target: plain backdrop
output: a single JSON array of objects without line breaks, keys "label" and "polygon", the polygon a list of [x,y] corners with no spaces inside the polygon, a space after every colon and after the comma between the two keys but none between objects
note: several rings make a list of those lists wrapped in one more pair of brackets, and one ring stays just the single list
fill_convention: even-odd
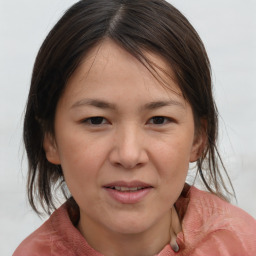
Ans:
[{"label": "plain backdrop", "polygon": [[[174,0],[170,2],[182,11],[196,29],[204,42],[209,55],[213,70],[214,92],[220,114],[220,138],[219,143],[222,155],[237,193],[238,206],[242,208],[256,218],[256,137],[256,86],[255,82],[256,64],[256,0]],[[0,0],[0,117],[0,193],[1,197],[0,212],[0,256],[11,255],[14,250],[23,239],[42,223],[46,219],[40,219],[32,211],[28,205],[25,194],[26,172],[26,158],[22,142],[22,124],[24,109],[29,88],[31,73],[35,57],[40,46],[45,37],[54,24],[68,7],[77,1],[65,0],[18,0],[8,1]]]}]

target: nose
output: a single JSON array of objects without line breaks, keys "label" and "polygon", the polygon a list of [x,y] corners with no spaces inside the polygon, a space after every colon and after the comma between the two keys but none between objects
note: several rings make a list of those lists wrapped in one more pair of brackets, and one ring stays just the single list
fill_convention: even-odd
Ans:
[{"label": "nose", "polygon": [[148,159],[148,155],[145,146],[146,145],[144,135],[143,137],[143,132],[138,132],[139,128],[131,127],[127,126],[127,127],[118,130],[115,134],[113,146],[109,157],[110,161],[113,165],[121,167],[125,169],[132,169],[143,166],[147,163]]}]

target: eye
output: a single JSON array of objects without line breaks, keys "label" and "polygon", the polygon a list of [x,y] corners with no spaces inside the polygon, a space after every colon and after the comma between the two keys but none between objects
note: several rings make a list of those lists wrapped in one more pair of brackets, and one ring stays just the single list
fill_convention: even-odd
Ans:
[{"label": "eye", "polygon": [[102,125],[108,123],[108,121],[103,117],[98,116],[94,117],[91,117],[84,120],[83,119],[83,123],[87,123],[86,124],[95,126]]},{"label": "eye", "polygon": [[172,119],[167,117],[161,116],[156,116],[151,118],[150,118],[148,123],[151,124],[157,125],[161,125],[166,124],[172,122]]}]

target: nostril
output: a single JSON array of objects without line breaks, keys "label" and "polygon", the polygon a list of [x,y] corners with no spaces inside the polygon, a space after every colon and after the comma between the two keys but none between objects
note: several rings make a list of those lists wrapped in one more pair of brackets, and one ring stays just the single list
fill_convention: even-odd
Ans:
[{"label": "nostril", "polygon": [[118,162],[114,162],[116,163],[112,163],[115,167],[127,169],[131,169],[143,167],[142,166],[145,164],[141,163],[132,164],[130,163],[131,164],[126,163]]},{"label": "nostril", "polygon": [[120,168],[121,167],[126,169],[130,169],[139,168],[147,163],[148,159],[148,156],[143,146],[138,143],[128,143],[123,141],[121,144],[117,144],[110,153],[109,158],[111,164],[115,166]]}]

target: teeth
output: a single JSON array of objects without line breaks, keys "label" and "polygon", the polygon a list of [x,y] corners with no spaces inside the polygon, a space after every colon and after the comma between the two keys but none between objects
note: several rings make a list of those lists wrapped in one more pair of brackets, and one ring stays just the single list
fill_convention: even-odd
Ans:
[{"label": "teeth", "polygon": [[123,187],[115,186],[114,189],[120,191],[125,191],[123,192],[128,191],[136,191],[141,189],[144,187],[133,187],[129,188],[127,187]]}]

